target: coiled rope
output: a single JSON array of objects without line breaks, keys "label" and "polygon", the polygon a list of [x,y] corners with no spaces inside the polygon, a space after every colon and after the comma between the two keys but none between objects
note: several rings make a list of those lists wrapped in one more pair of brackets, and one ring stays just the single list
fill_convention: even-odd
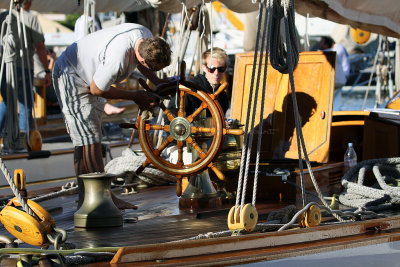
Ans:
[{"label": "coiled rope", "polygon": [[[366,210],[373,211],[378,211],[393,208],[391,207],[400,205],[400,187],[397,186],[398,179],[400,178],[400,158],[384,158],[380,159],[374,159],[361,162],[347,172],[342,180],[342,184],[346,190],[339,196],[339,201],[346,206],[357,208],[357,211],[362,211]],[[376,180],[372,186],[367,186],[366,175],[368,171],[372,171]]]}]

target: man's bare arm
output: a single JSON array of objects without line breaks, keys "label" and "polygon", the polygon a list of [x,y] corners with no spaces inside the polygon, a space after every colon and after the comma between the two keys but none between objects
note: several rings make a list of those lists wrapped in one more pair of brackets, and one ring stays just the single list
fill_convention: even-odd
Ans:
[{"label": "man's bare arm", "polygon": [[99,88],[97,86],[93,80],[92,81],[90,87],[90,94],[103,97],[107,99],[117,99],[132,100],[138,105],[140,109],[151,109],[155,107],[157,103],[158,99],[153,95],[143,90],[129,91],[121,89],[114,85],[110,87],[108,91],[103,91]]},{"label": "man's bare arm", "polygon": [[158,78],[155,72],[152,71],[147,68],[139,63],[137,66],[137,69],[147,78],[154,84],[157,85],[168,82],[168,80]]}]

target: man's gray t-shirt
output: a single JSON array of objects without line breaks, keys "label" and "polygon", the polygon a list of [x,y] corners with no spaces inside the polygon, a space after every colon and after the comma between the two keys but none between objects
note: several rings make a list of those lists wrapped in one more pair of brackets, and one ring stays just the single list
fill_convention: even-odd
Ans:
[{"label": "man's gray t-shirt", "polygon": [[140,24],[126,23],[95,32],[81,39],[69,46],[57,61],[58,68],[74,79],[74,83],[79,89],[75,96],[81,99],[85,97],[89,92],[89,87],[93,79],[100,90],[107,91],[112,84],[120,82],[129,76],[137,66],[138,62],[135,56],[135,51],[136,45],[139,40],[148,38],[152,36],[151,32]]}]

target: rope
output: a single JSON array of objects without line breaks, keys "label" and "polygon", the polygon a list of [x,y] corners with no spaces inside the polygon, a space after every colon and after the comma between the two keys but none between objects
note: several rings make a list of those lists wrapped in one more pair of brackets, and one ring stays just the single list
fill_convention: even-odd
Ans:
[{"label": "rope", "polygon": [[[13,9],[13,2],[14,1],[10,0],[10,4],[9,13],[5,21],[3,22],[1,32],[1,36],[5,36],[3,34],[6,26],[7,26],[5,38],[1,40],[4,47],[4,50],[1,65],[0,77],[3,77],[4,73],[4,67],[7,63],[6,72],[6,85],[7,89],[6,92],[8,101],[7,106],[6,126],[7,132],[7,138],[4,139],[4,144],[7,144],[9,148],[16,148],[19,136],[19,127],[17,123],[18,119],[16,115],[17,113],[17,95],[15,91],[16,85],[16,79],[15,75],[16,71],[15,63],[16,59],[16,41],[13,33],[12,32],[11,25],[13,17],[12,15]],[[2,80],[0,79],[0,85]]]},{"label": "rope", "polygon": [[138,176],[134,175],[138,167],[140,167],[147,157],[143,156],[137,156],[131,149],[127,148],[122,152],[122,156],[114,159],[109,162],[105,167],[105,171],[108,173],[112,173],[118,175],[123,175],[128,176],[132,174],[132,178],[136,177],[142,181],[146,184],[151,185],[163,185],[176,182],[176,176],[168,175],[161,171],[155,168],[145,168],[143,172]]},{"label": "rope", "polygon": [[367,89],[364,96],[364,100],[363,102],[362,109],[360,110],[364,110],[365,108],[366,103],[369,91],[372,81],[376,66],[380,50],[381,49],[382,37],[383,36],[379,35],[379,42],[376,54],[375,55],[374,61],[372,69],[369,80]]},{"label": "rope", "polygon": [[[372,211],[376,211],[388,209],[400,204],[400,187],[390,185],[390,183],[397,184],[397,180],[400,174],[400,158],[385,158],[379,159],[367,160],[359,163],[347,172],[343,178],[342,183],[346,190],[339,196],[339,201],[346,206],[357,208],[357,211],[363,211],[367,210]],[[366,181],[365,177],[368,171],[372,171],[376,180],[375,184],[371,186],[365,185]]]},{"label": "rope", "polygon": [[[256,202],[256,194],[258,182],[259,163],[260,159],[260,155],[262,139],[264,116],[265,97],[266,91],[266,84],[268,65],[268,57],[270,49],[270,38],[268,38],[266,49],[266,55],[264,63],[263,85],[262,92],[261,107],[259,119],[259,126],[258,133],[257,148],[256,159],[255,172],[253,188],[252,205],[255,206]],[[268,32],[271,33],[272,16],[271,11],[272,13],[272,1],[268,1],[269,5],[267,6],[268,10],[266,14],[264,28],[264,34],[268,24]],[[263,43],[261,48],[264,48],[264,43]],[[253,113],[253,117],[255,117],[255,113]],[[258,80],[257,82],[257,89],[258,87]],[[265,35],[263,39],[264,42],[265,37]],[[268,18],[267,16],[268,13]]]},{"label": "rope", "polygon": [[62,186],[61,190],[51,193],[44,195],[38,196],[30,199],[33,201],[38,202],[39,202],[55,198],[63,195],[77,193],[78,187],[75,183],[71,182],[72,183],[67,183],[66,185]]},{"label": "rope", "polygon": [[[256,85],[256,89],[254,95],[255,95],[253,103],[249,102],[248,110],[251,111],[251,104],[253,107],[253,112],[251,118],[250,135],[248,141],[246,144],[247,150],[246,155],[246,159],[244,177],[244,182],[242,191],[241,206],[241,210],[245,203],[245,198],[247,186],[250,161],[254,131],[255,118],[256,116],[258,96],[260,87],[259,88],[260,82],[262,61],[264,57],[263,54],[265,45],[267,25],[268,21],[268,13],[266,13],[264,21],[264,29],[261,41],[261,47],[258,66],[257,80]],[[258,173],[256,171],[254,178],[254,188],[256,189],[257,182],[256,181],[258,177]],[[257,191],[253,190],[253,201],[255,206],[255,197]],[[260,106],[261,110],[264,109],[263,105]],[[260,147],[260,142],[258,145],[258,152]],[[246,125],[250,124],[246,120]],[[262,119],[259,124],[262,125]],[[258,169],[257,163],[255,168]],[[266,90],[262,90],[264,95],[264,91]],[[267,62],[264,63],[267,65]],[[247,113],[250,115],[250,112]],[[265,87],[265,82],[264,85]]]},{"label": "rope", "polygon": [[213,12],[212,1],[210,4],[210,44],[211,48],[210,46],[211,51],[210,49],[211,55],[211,67],[213,67],[212,59],[213,55]]},{"label": "rope", "polygon": [[[289,75],[292,91],[292,97],[295,116],[297,138],[298,142],[299,163],[299,167],[302,186],[302,193],[303,201],[305,201],[304,182],[303,161],[301,156],[302,150],[304,156],[307,167],[308,168],[310,177],[320,199],[323,204],[332,214],[338,221],[342,222],[346,221],[330,209],[328,204],[325,200],[316,180],[309,160],[300,122],[296,96],[295,91],[294,76],[293,74],[294,66],[297,65],[298,59],[298,54],[297,43],[296,43],[294,51],[292,51],[293,45],[294,44],[291,40],[291,34],[286,34],[286,38],[288,53],[287,59],[289,71]],[[286,33],[292,32],[289,28],[289,22],[287,19],[285,22],[286,29]],[[285,15],[289,7],[288,3],[286,3],[285,8]]]},{"label": "rope", "polygon": [[[239,205],[239,199],[242,193],[242,186],[244,178],[243,177],[245,157],[247,148],[247,144],[249,127],[249,120],[250,112],[247,112],[246,121],[246,125],[244,133],[243,141],[243,145],[241,155],[241,162],[239,172],[237,191],[234,214],[236,214],[237,209]],[[253,95],[254,84],[255,70],[255,66],[257,66],[257,61],[259,41],[260,37],[261,25],[262,18],[263,16],[264,2],[259,3],[259,18],[257,30],[256,41],[254,56],[253,63],[252,76],[249,95],[248,110],[250,111]]]},{"label": "rope", "polygon": [[[23,13],[24,13],[22,7],[20,10],[20,16],[22,21],[23,35],[23,39],[24,47],[26,52],[25,54],[29,72],[28,73],[30,90],[29,90],[32,102],[32,104],[34,103],[33,84],[31,72],[30,63],[29,53],[27,40],[26,29],[25,21]],[[32,110],[35,130],[38,130],[36,116],[34,105],[33,104]],[[27,131],[29,132],[30,127],[29,126],[29,120],[27,116]],[[26,111],[27,113],[27,108],[26,99],[24,102]],[[30,146],[30,140],[28,134],[28,143]],[[24,97],[26,96],[26,92],[24,90]]]},{"label": "rope", "polygon": [[26,87],[25,67],[24,56],[24,51],[22,47],[23,42],[24,43],[22,30],[21,29],[21,19],[19,14],[18,13],[16,14],[17,20],[18,38],[20,45],[20,49],[19,54],[21,62],[22,76],[22,85],[24,100],[25,111],[26,123],[27,132],[26,132],[28,144],[30,147],[30,126],[29,122],[27,98]]},{"label": "rope", "polygon": [[0,157],[0,168],[9,185],[13,193],[14,194],[21,205],[24,211],[30,215],[33,216],[35,215],[31,208],[27,205],[27,203],[24,198],[20,194],[18,189],[14,183],[2,159]]},{"label": "rope", "polygon": [[[293,70],[297,67],[298,61],[299,48],[297,44],[297,35],[295,26],[294,11],[294,7],[293,0],[282,0],[283,6],[273,5],[273,16],[271,28],[271,49],[270,58],[271,64],[275,69],[284,74],[287,74],[291,68]],[[281,18],[284,18],[286,29],[286,49],[280,37]],[[289,51],[289,49],[294,49],[294,51]],[[294,37],[293,39],[289,37]]]}]

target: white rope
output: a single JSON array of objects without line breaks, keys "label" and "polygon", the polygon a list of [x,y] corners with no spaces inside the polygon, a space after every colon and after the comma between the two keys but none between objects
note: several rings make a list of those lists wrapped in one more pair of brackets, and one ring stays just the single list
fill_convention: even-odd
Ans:
[{"label": "white rope", "polygon": [[309,51],[310,47],[309,36],[309,13],[307,13],[305,27],[305,37],[304,35],[305,43],[305,49],[303,50],[308,51]]},{"label": "white rope", "polygon": [[[122,153],[120,157],[115,158],[108,163],[105,167],[105,171],[112,174],[117,175],[124,176],[130,174],[134,174],[146,159],[145,155],[141,156],[136,155],[130,148],[126,148]],[[147,184],[154,185],[164,185],[170,183],[176,182],[176,177],[165,173],[155,168],[147,167],[143,171],[137,178],[138,178]]]},{"label": "white rope", "polygon": [[[264,28],[264,34],[262,46],[262,50],[264,47],[264,42],[266,38],[267,40],[264,64],[263,83],[261,103],[260,109],[259,124],[258,133],[257,148],[255,170],[255,174],[254,179],[253,190],[252,205],[255,206],[256,202],[256,196],[258,181],[258,177],[260,157],[261,146],[262,142],[264,115],[265,98],[266,90],[266,84],[268,65],[268,58],[270,47],[270,38],[266,37],[265,36],[266,31],[271,32],[272,12],[272,1],[268,0],[267,5],[268,12],[266,12]],[[257,82],[257,89],[259,86],[259,81],[260,75]],[[258,71],[261,72],[261,63]],[[250,159],[250,155],[248,153],[247,157]],[[253,113],[254,118],[256,113]],[[251,147],[252,140],[250,144]]]},{"label": "white rope", "polygon": [[14,183],[12,178],[7,169],[2,159],[0,157],[0,170],[1,170],[13,193],[16,197],[18,201],[21,205],[25,212],[32,216],[34,216],[34,212],[32,210],[28,205],[26,201],[21,195],[18,189]]},{"label": "white rope", "polygon": [[210,41],[211,49],[210,47],[211,51],[210,49],[211,55],[211,67],[213,67],[213,59],[212,61],[213,55],[213,9],[212,2],[210,2]]},{"label": "white rope", "polygon": [[[354,207],[360,210],[367,210],[374,211],[388,209],[400,204],[400,187],[391,185],[389,184],[397,184],[398,175],[400,168],[400,158],[385,158],[381,159],[377,159],[367,160],[359,163],[348,171],[342,179],[342,184],[346,190],[343,193],[339,195],[339,201],[343,204],[350,207]],[[369,186],[365,185],[367,171],[372,171],[376,180],[375,185]]]},{"label": "white rope", "polygon": [[249,129],[249,125],[251,105],[253,101],[253,95],[254,83],[255,71],[257,64],[259,45],[261,26],[262,18],[263,16],[264,2],[259,3],[259,18],[257,32],[255,49],[253,63],[252,76],[249,95],[248,110],[246,118],[246,123],[243,140],[243,145],[241,155],[241,162],[239,172],[237,191],[234,214],[236,214],[239,205],[239,200],[242,195],[242,185],[244,182],[244,175],[245,161],[247,150],[248,135]]},{"label": "white rope", "polygon": [[379,41],[377,49],[375,56],[373,65],[370,76],[366,92],[365,92],[363,104],[361,110],[364,110],[365,108],[366,103],[368,95],[372,81],[374,73],[376,68],[377,62],[379,55],[380,50],[381,48],[382,38],[383,38],[380,34],[379,36]]},{"label": "white rope", "polygon": [[[7,21],[6,40],[1,40],[5,43],[4,50],[1,64],[0,81],[2,78],[5,62],[13,62],[13,60],[15,64],[15,55],[16,51],[12,49],[10,42],[12,42],[11,24],[12,16],[13,4],[13,0],[10,0],[10,6],[9,13]],[[18,200],[25,212],[34,217],[34,213],[28,205],[24,198],[21,195],[6,167],[1,157],[0,159],[0,168],[2,172],[12,191]],[[7,73],[12,73],[11,76],[12,79],[11,84],[14,89],[16,84],[15,79],[15,65],[12,63],[7,66],[14,68],[11,70],[7,67]],[[15,99],[11,99],[9,90],[7,90],[8,102],[8,112],[13,105],[11,104],[17,101]],[[3,36],[3,32],[5,24],[2,24],[1,36]],[[13,123],[15,124],[17,133],[18,133],[18,124]],[[10,131],[14,132],[14,126],[13,129],[7,129]],[[10,112],[6,113],[14,113],[8,115],[11,116],[16,113]],[[13,97],[16,97],[15,93]],[[8,120],[11,117],[7,117]],[[15,49],[15,42],[14,47]]]},{"label": "white rope", "polygon": [[[248,108],[249,114],[251,109],[251,104],[252,104],[253,111],[251,116],[250,129],[250,133],[248,141],[246,144],[247,150],[246,155],[246,159],[244,176],[244,180],[242,192],[241,203],[241,210],[245,203],[246,192],[247,186],[249,169],[250,165],[250,160],[252,149],[253,140],[254,132],[254,127],[256,118],[256,114],[258,106],[258,97],[260,89],[260,83],[262,64],[264,57],[264,51],[265,43],[267,36],[268,12],[266,12],[264,22],[264,27],[262,36],[261,40],[261,44],[259,56],[259,63],[253,67],[258,66],[257,80],[255,88],[254,98],[252,103],[250,103]],[[256,191],[257,187],[258,172],[259,156],[259,152],[261,147],[261,143],[258,143],[257,148],[258,156],[257,154],[256,171],[254,177],[254,183],[253,198],[252,202],[255,206]],[[263,119],[262,116],[259,122],[262,130],[262,123]],[[263,98],[265,98],[265,90],[262,90]],[[259,130],[259,138],[262,134],[262,131]],[[260,109],[263,110],[265,106],[261,105]],[[264,62],[266,66],[268,63],[268,59]],[[246,125],[250,122],[246,121]],[[266,56],[269,51],[266,51]],[[264,79],[267,78],[265,74]],[[264,71],[267,69],[265,66]],[[269,1],[267,1],[267,7]],[[260,137],[258,140],[261,141]],[[265,87],[265,80],[264,85]]]},{"label": "white rope", "polygon": [[22,72],[21,70],[22,78],[22,85],[24,100],[25,111],[26,123],[27,130],[26,132],[28,144],[30,147],[30,129],[28,111],[26,87],[25,67],[23,46],[23,38],[22,34],[21,25],[20,15],[17,13],[16,15],[17,19],[18,39],[20,44],[19,48],[20,48],[19,54],[21,62],[21,66]]},{"label": "white rope", "polygon": [[202,26],[203,24],[202,31],[200,37],[200,43],[198,53],[198,64],[200,67],[200,73],[202,73],[202,71],[201,66],[203,65],[202,58],[202,53],[207,49],[203,49],[203,44],[205,37],[206,27],[205,6],[205,0],[202,0],[201,7],[201,12],[199,18],[199,20],[201,16]]},{"label": "white rope", "polygon": [[[28,48],[28,44],[26,32],[26,28],[23,9],[21,7],[20,12],[20,13],[23,29],[23,34],[24,39],[23,40],[24,46],[26,53],[26,57],[28,68],[28,73],[30,90],[29,90],[31,98],[32,104],[32,108],[34,125],[34,129],[37,130],[38,129],[37,125],[36,116],[34,105],[34,101],[35,101],[34,97],[33,88],[33,84],[31,72],[30,63],[30,57]],[[27,118],[27,131],[30,131],[29,122],[29,118]],[[27,106],[25,104],[25,110],[27,110]],[[30,145],[30,141],[28,138],[28,142]],[[24,97],[26,94],[25,92]]]},{"label": "white rope", "polygon": [[[19,128],[18,121],[17,112],[16,73],[16,44],[15,35],[12,31],[11,26],[13,15],[12,16],[13,8],[13,1],[11,0],[10,5],[9,13],[6,19],[2,25],[1,36],[5,36],[3,34],[7,25],[5,38],[2,41],[2,45],[4,46],[1,69],[0,74],[3,78],[5,64],[7,64],[6,71],[6,85],[2,85],[7,87],[6,91],[7,99],[7,108],[6,125],[7,135],[4,140],[4,144],[6,144],[11,148],[16,148],[19,138]],[[2,79],[0,79],[1,84]]]},{"label": "white rope", "polygon": [[[3,22],[1,30],[1,35],[0,37],[3,38],[4,27],[7,26],[6,33],[5,38],[6,36],[6,40],[9,36],[11,27],[10,28],[12,16],[12,10],[13,0],[10,0],[10,4],[9,13],[5,22]],[[5,41],[5,45],[4,45],[4,41],[3,39],[1,45],[5,47],[4,48],[1,64],[0,77],[2,77],[4,69],[5,59],[5,51],[8,51],[9,49],[9,44],[8,40]],[[0,88],[2,84],[2,79],[0,79]]]},{"label": "white rope", "polygon": [[92,19],[92,23],[91,28],[92,26],[91,33],[92,33],[96,31],[96,25],[95,10],[96,1],[95,0],[91,0],[90,5],[91,3],[91,14],[93,21]]}]

